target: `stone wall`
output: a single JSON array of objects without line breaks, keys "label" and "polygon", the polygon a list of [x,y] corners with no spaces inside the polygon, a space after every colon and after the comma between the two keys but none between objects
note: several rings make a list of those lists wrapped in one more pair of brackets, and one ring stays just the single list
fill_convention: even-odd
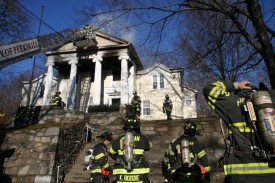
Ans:
[{"label": "stone wall", "polygon": [[[40,125],[34,126],[28,127],[6,133],[1,148],[1,152],[10,152],[8,156],[7,154],[3,158],[3,175],[0,175],[1,179],[5,179],[5,183],[16,183],[20,182],[29,183],[35,182],[36,183],[52,183],[56,182],[57,174],[57,167],[59,167],[60,179],[62,179],[62,175],[67,174],[74,163],[85,143],[86,138],[85,131],[86,133],[85,123],[81,122],[74,123],[59,125],[62,127],[44,127]],[[48,126],[56,126],[57,124],[52,123]]]},{"label": "stone wall", "polygon": [[[1,144],[1,156],[3,173],[0,177],[4,177],[11,182],[37,182],[42,183],[55,182],[56,177],[57,167],[75,146],[86,132],[86,123],[91,127],[99,130],[92,133],[93,138],[104,131],[112,132],[115,139],[124,132],[122,131],[124,114],[119,112],[105,113],[100,113],[84,114],[80,112],[71,112],[60,109],[52,111],[45,109],[45,113],[41,113],[40,124],[39,128],[32,129],[24,128],[6,133]],[[164,156],[164,151],[167,149],[170,142],[181,135],[183,131],[183,126],[186,120],[160,120],[158,121],[142,121],[141,128],[142,133],[147,136],[150,142],[151,149],[146,155],[151,167],[151,176],[150,174],[151,183],[159,183],[163,181],[161,166]],[[211,176],[213,183],[223,182],[223,176],[222,169],[217,167],[218,161],[224,152],[224,143],[220,127],[218,118],[213,117],[211,118],[199,118],[193,119],[199,126],[202,130],[202,135],[197,138],[205,145],[209,158],[213,172]],[[70,161],[69,165],[61,169],[62,173],[67,173],[77,157],[82,147],[78,147]],[[43,125],[49,125],[44,128]]]},{"label": "stone wall", "polygon": [[60,128],[56,127],[50,128],[45,128],[27,131],[23,130],[17,130],[6,134],[5,139],[1,147],[1,150],[14,150],[10,157],[5,158],[4,165],[3,164],[4,169],[3,174],[8,176],[10,180],[9,182],[54,182],[54,175],[56,174],[55,167],[56,167],[55,163],[56,151],[60,132]]},{"label": "stone wall", "polygon": [[44,124],[52,122],[59,123],[73,123],[83,121],[85,116],[83,112],[79,111],[71,110],[65,110],[59,107],[53,108],[50,106],[41,106],[41,107],[38,119],[38,123],[40,124]]}]

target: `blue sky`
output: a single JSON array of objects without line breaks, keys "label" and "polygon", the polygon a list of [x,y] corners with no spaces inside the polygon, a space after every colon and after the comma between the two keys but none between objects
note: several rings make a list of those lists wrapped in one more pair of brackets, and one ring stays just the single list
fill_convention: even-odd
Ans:
[{"label": "blue sky", "polygon": [[[55,31],[61,31],[67,28],[76,28],[75,21],[77,17],[75,10],[77,9],[81,9],[85,4],[93,2],[90,0],[22,0],[18,2],[20,2],[25,8],[36,16],[40,18],[42,12],[42,8],[44,5],[42,20],[52,28],[50,28],[42,23],[40,33],[40,35],[51,33]],[[34,58],[24,60],[3,69],[1,72],[5,74],[7,71],[12,70],[19,73],[24,70],[28,70],[32,68],[32,65]],[[29,37],[35,37],[38,32],[39,20],[35,18],[29,12],[28,14],[32,20],[33,24],[33,33],[30,33]],[[39,64],[39,60],[41,60],[41,56],[37,56],[35,62]],[[44,64],[44,62],[40,63],[40,64]],[[53,28],[54,30],[50,29]]]},{"label": "blue sky", "polygon": [[[66,28],[71,28],[75,27],[74,21],[75,22],[77,16],[75,12],[76,9],[80,9],[87,4],[91,3],[93,1],[89,0],[24,0],[20,3],[23,5],[30,11],[36,15],[37,17],[41,17],[42,8],[44,5],[43,17],[42,17],[43,21],[50,25],[50,26],[55,29],[53,30],[60,31]],[[42,24],[41,30],[41,34],[49,33],[50,32],[54,32],[46,26]],[[38,29],[39,21],[35,20],[34,28],[35,26],[37,31]]]},{"label": "blue sky", "polygon": [[[20,0],[20,3],[27,9],[38,17],[42,16],[41,15],[43,5],[44,9],[42,20],[45,22],[55,30],[53,30],[42,24],[41,31],[40,35],[51,33],[55,31],[61,31],[67,28],[75,28],[80,26],[74,23],[78,16],[75,11],[77,9],[81,9],[86,6],[92,3],[96,3],[101,1],[99,0]],[[142,30],[133,30],[127,33],[120,33],[121,38],[125,39],[133,43],[137,50],[138,51],[140,45],[135,44],[136,40],[138,39],[137,36],[142,37],[142,32],[147,31],[144,27]],[[29,59],[20,62],[9,67],[6,69],[13,70],[19,72],[27,68],[31,68],[31,63],[33,62],[33,58]],[[34,33],[29,37],[33,37],[38,32],[39,20],[35,19],[30,15],[33,19],[33,29]],[[268,8],[273,9],[275,1],[273,0],[264,0],[265,4]],[[127,24],[129,20],[123,19],[119,24]],[[168,44],[174,44],[171,41],[174,37],[171,38],[170,43],[166,41],[166,48]],[[174,32],[175,31],[171,30],[171,34],[169,36],[175,36]],[[117,33],[119,29],[118,24],[117,24],[115,28]],[[89,22],[84,22],[80,24],[83,25]],[[39,57],[36,58],[38,63]],[[143,41],[139,41],[140,44]]]}]

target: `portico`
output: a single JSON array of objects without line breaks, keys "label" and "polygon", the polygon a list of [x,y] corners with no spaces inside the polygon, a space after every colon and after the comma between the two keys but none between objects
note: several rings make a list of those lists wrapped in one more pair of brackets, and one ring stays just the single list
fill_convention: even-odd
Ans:
[{"label": "portico", "polygon": [[[55,91],[61,91],[61,96],[66,105],[67,109],[79,110],[86,112],[88,105],[110,105],[119,103],[121,105],[129,104],[131,102],[132,94],[135,89],[135,74],[138,68],[142,68],[141,63],[131,43],[121,39],[100,32],[96,32],[96,39],[97,43],[96,47],[79,48],[72,43],[67,44],[55,51],[48,52],[46,55],[48,56],[46,66],[48,67],[44,87],[45,87],[42,105],[50,105],[51,98]],[[55,88],[52,82],[55,73],[54,68],[58,71],[57,77],[59,82]]]}]

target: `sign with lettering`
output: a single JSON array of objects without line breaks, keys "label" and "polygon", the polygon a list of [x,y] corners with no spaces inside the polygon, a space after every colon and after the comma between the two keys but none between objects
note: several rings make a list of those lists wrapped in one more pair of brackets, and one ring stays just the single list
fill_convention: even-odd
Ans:
[{"label": "sign with lettering", "polygon": [[11,58],[20,56],[21,55],[35,51],[39,49],[39,47],[38,40],[36,39],[30,39],[32,40],[28,40],[12,44],[6,45],[1,46],[0,49],[0,61],[6,60]]}]

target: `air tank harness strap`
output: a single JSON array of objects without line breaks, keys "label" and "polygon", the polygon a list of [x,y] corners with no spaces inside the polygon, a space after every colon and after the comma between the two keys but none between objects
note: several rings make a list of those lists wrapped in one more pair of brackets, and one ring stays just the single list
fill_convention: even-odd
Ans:
[{"label": "air tank harness strap", "polygon": [[260,104],[255,106],[255,109],[258,111],[262,109],[271,108],[275,108],[275,103],[263,103],[265,104]]}]

